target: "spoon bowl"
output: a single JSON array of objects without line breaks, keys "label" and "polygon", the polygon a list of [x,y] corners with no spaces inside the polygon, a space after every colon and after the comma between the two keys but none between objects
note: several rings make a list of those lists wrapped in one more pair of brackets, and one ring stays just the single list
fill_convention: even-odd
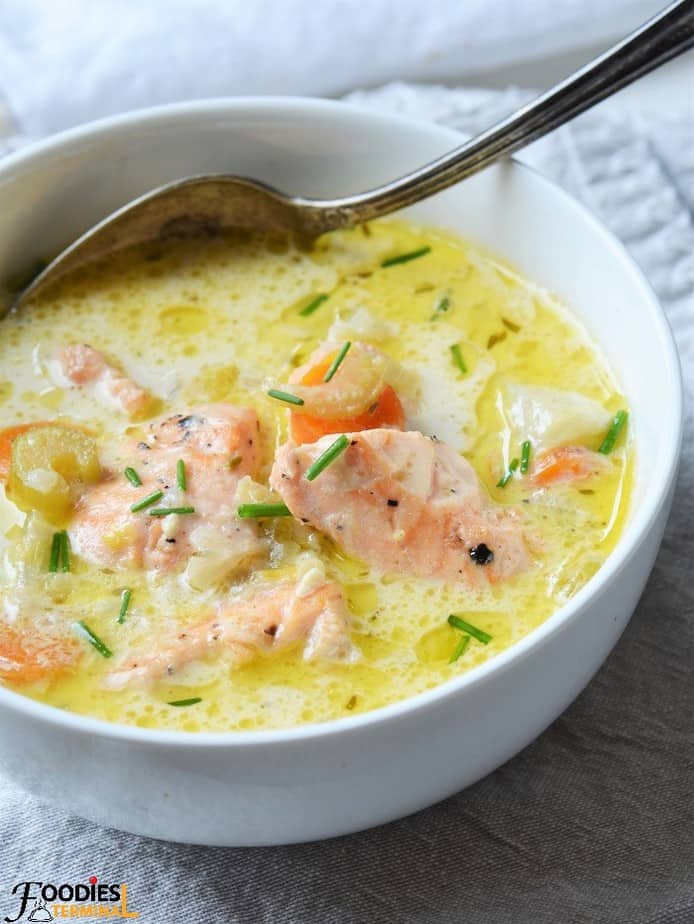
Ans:
[{"label": "spoon bowl", "polygon": [[262,182],[239,176],[219,174],[188,177],[165,184],[133,200],[98,223],[61,252],[23,291],[18,302],[28,301],[50,287],[61,277],[83,265],[100,260],[120,249],[153,240],[162,240],[204,233],[213,234],[230,227],[259,231],[275,231],[313,238],[324,232],[347,224],[349,218],[327,204],[300,198],[292,198]]}]

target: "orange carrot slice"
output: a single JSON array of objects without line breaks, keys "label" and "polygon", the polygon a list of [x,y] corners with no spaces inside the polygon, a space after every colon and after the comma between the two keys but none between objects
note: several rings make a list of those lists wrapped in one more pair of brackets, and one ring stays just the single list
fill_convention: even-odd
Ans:
[{"label": "orange carrot slice", "polygon": [[532,475],[534,483],[542,487],[584,479],[597,474],[604,469],[604,458],[584,447],[576,446],[563,446],[543,453],[537,458]]}]

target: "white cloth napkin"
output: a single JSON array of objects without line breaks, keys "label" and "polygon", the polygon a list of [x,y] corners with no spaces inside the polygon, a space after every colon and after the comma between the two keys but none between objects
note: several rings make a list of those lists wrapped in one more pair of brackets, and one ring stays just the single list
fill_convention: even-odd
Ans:
[{"label": "white cloth napkin", "polygon": [[627,32],[664,4],[662,0],[553,0],[315,0],[55,0],[1,0],[0,5],[0,92],[4,93],[23,132],[40,135],[115,112],[172,101],[218,95],[261,94],[331,95],[396,79],[461,81],[465,76],[509,64],[607,42]]},{"label": "white cloth napkin", "polygon": [[[58,882],[84,881],[92,873],[104,881],[128,883],[129,904],[146,924],[197,921],[214,924],[531,924],[690,924],[694,919],[694,805],[691,794],[694,748],[692,668],[694,661],[694,587],[692,583],[694,494],[694,130],[691,122],[644,121],[639,114],[606,109],[585,116],[529,149],[523,156],[582,199],[620,235],[649,276],[673,324],[685,368],[688,413],[682,467],[674,510],[654,573],[633,620],[608,661],[580,698],[535,743],[477,785],[413,817],[371,831],[323,843],[271,849],[206,849],[167,844],[113,831],[76,819],[0,780],[0,920],[17,912],[9,892],[14,883],[28,879]],[[494,93],[397,84],[351,97],[361,104],[442,121],[471,134],[517,104],[519,92]]]}]

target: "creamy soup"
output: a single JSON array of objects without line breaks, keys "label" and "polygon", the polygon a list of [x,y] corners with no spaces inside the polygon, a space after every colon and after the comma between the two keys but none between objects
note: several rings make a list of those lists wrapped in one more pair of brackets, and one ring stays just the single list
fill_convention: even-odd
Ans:
[{"label": "creamy soup", "polygon": [[396,220],[322,237],[309,249],[284,238],[235,234],[147,245],[72,276],[28,309],[3,321],[0,354],[0,583],[0,683],[47,704],[116,722],[191,731],[268,729],[349,716],[409,697],[470,671],[524,637],[574,595],[599,569],[620,535],[628,504],[632,472],[624,399],[601,353],[564,304],[498,259],[450,234]]}]

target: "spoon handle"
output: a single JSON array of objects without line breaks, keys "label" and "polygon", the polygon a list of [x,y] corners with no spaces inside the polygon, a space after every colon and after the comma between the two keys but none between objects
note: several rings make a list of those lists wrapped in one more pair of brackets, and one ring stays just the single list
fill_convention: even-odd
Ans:
[{"label": "spoon handle", "polygon": [[617,44],[550,90],[530,102],[505,119],[459,147],[424,166],[390,183],[363,193],[327,203],[341,218],[340,224],[354,224],[375,218],[415,203],[464,179],[548,133],[640,77],[694,46],[694,0],[677,0]]}]

